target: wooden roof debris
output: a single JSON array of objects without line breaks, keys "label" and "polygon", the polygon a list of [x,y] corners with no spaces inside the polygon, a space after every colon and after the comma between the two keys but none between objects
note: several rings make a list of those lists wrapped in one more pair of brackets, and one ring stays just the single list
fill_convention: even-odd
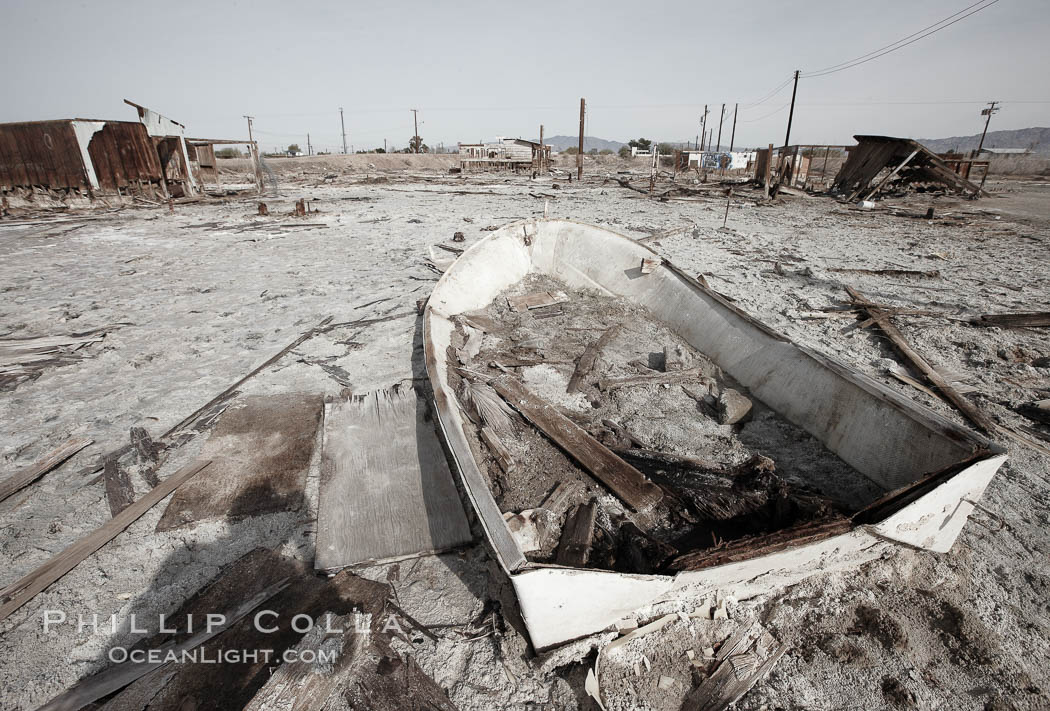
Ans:
[{"label": "wooden roof debris", "polygon": [[[883,136],[856,135],[858,146],[851,149],[845,162],[835,178],[831,190],[845,195],[848,202],[872,197],[897,177],[898,183],[938,183],[955,192],[977,197],[984,193],[982,189],[951,169],[945,161],[919,143],[911,139]],[[885,170],[890,171],[874,185],[874,180]]]}]

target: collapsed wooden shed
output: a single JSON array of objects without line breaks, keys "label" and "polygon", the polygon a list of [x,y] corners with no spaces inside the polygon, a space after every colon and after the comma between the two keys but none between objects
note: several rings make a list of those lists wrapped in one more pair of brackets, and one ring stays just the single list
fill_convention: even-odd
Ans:
[{"label": "collapsed wooden shed", "polygon": [[[983,193],[982,189],[956,172],[938,156],[914,140],[894,137],[856,135],[858,145],[850,150],[846,161],[837,174],[831,190],[847,196],[848,201],[869,198],[893,182],[898,185],[935,183],[957,193],[978,197]],[[878,182],[872,183],[882,174]]]}]

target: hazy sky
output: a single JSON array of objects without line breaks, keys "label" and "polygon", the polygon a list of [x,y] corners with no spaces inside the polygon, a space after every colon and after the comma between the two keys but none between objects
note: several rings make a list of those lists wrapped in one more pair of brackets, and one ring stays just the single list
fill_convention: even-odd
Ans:
[{"label": "hazy sky", "polygon": [[[190,136],[246,138],[245,114],[255,115],[255,136],[267,150],[311,137],[316,149],[335,149],[341,144],[338,108],[343,105],[349,141],[357,149],[407,142],[413,133],[411,108],[419,108],[420,132],[427,144],[472,142],[501,135],[535,137],[542,122],[548,136],[577,133],[580,96],[588,100],[587,135],[622,141],[639,136],[670,142],[695,137],[704,102],[714,111],[714,126],[722,103],[741,102],[736,144],[747,146],[783,143],[791,85],[753,107],[798,68],[809,73],[864,55],[962,10],[974,0],[885,0],[879,3],[830,0],[587,2],[293,2],[64,2],[0,0],[0,58],[5,69],[0,91],[0,122],[78,117],[134,120],[136,114],[121,101],[130,98],[186,125]],[[992,129],[1050,126],[1050,0],[1001,0],[989,8],[917,43],[852,69],[800,81],[791,143],[852,143],[852,134],[867,133],[934,138],[980,132],[982,102],[1000,99],[1004,108],[992,119]]]}]

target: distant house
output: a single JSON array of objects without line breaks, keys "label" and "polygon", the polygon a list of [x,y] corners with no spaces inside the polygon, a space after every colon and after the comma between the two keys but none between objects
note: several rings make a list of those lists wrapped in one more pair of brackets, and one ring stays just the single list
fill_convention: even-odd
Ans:
[{"label": "distant house", "polygon": [[494,143],[458,144],[458,152],[460,159],[460,166],[463,171],[474,170],[529,170],[540,167],[541,162],[549,161],[551,153],[551,146],[519,138],[510,138],[498,137]]},{"label": "distant house", "polygon": [[1017,155],[1030,154],[1032,150],[1024,148],[1004,148],[986,147],[981,150],[981,154],[998,155]]},{"label": "distant house", "polygon": [[688,156],[687,163],[688,167],[705,167],[709,169],[717,169],[723,166],[728,170],[747,169],[755,160],[757,154],[753,151],[737,151],[729,152],[689,150],[683,152]]}]

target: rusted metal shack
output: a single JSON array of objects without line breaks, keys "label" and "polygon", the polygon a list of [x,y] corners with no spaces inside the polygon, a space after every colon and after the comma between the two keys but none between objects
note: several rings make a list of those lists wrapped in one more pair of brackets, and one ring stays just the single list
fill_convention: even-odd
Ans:
[{"label": "rusted metal shack", "polygon": [[166,194],[160,162],[144,126],[137,122],[111,121],[84,119],[61,120],[0,124],[0,191],[31,190],[35,188],[92,195],[96,192],[142,194],[156,197]]}]

